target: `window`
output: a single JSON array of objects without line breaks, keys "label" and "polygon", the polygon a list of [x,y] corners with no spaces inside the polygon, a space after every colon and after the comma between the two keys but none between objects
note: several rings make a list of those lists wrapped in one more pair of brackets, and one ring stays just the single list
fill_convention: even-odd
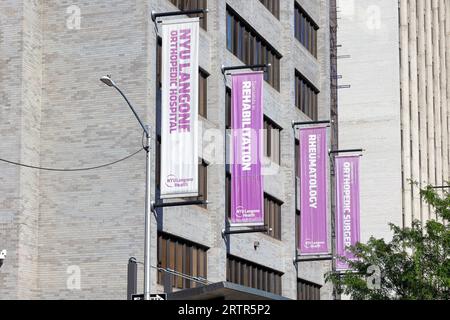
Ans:
[{"label": "window", "polygon": [[315,57],[317,57],[317,31],[319,28],[309,15],[303,10],[297,2],[295,2],[295,36],[306,49]]},{"label": "window", "polygon": [[231,93],[231,89],[227,87],[226,90],[225,96],[226,108],[225,112],[226,114],[226,129],[231,129],[231,124],[232,118],[231,120],[232,105],[231,98],[232,100]]},{"label": "window", "polygon": [[[226,166],[226,195],[225,210],[227,215],[231,220],[231,169],[228,162],[229,158],[228,152],[226,156],[227,161]],[[226,109],[225,111],[226,115],[226,131],[231,129],[231,88],[226,87],[225,99],[226,101],[225,105]],[[229,145],[230,147],[230,137],[227,132],[226,137],[226,142],[227,150],[230,150]]]},{"label": "window", "polygon": [[161,136],[162,135],[158,134],[156,136],[156,157],[155,170],[156,178],[155,176],[156,184],[156,188],[160,190],[160,182],[161,176],[160,178],[161,172],[161,158],[160,160],[161,152]]},{"label": "window", "polygon": [[162,38],[158,37],[157,42],[157,46],[156,57],[157,61],[156,66],[156,73],[157,89],[158,87],[160,91],[162,86],[162,81]]},{"label": "window", "polygon": [[[199,9],[207,9],[207,0],[170,0],[170,2],[180,9],[182,11],[192,10]],[[207,30],[207,13],[205,13],[201,19],[200,17],[200,26],[205,30]]]},{"label": "window", "polygon": [[[208,96],[207,91],[208,87],[207,82],[207,78],[210,76],[207,72],[200,68],[199,71],[199,96],[198,103],[199,113],[202,117],[207,118],[207,102]],[[161,38],[158,38],[157,44],[157,48],[156,59],[157,59],[156,70],[157,94],[159,106],[161,104],[161,100],[162,76],[162,42]]]},{"label": "window", "polygon": [[247,65],[254,64],[267,64],[271,63],[272,67],[265,72],[265,80],[278,91],[280,90],[280,63],[281,55],[266,41],[248,24],[229,7],[227,7],[227,49],[231,52]]},{"label": "window", "polygon": [[294,167],[295,165],[294,173],[295,171],[296,187],[295,202],[296,206],[295,211],[296,215],[295,216],[295,241],[297,248],[298,248],[300,236],[300,213],[301,215],[300,208],[300,196],[299,198],[300,191],[299,184],[300,180],[299,175],[300,170],[299,165],[300,167],[299,160],[300,160],[299,155],[300,150],[299,149],[299,144],[300,144],[298,139],[295,139],[295,162]]},{"label": "window", "polygon": [[319,90],[312,85],[307,79],[296,70],[295,73],[295,103],[298,108],[309,117],[313,120],[317,120],[318,114],[318,98]]},{"label": "window", "polygon": [[297,299],[300,300],[320,300],[320,290],[321,286],[301,279],[297,279]]},{"label": "window", "polygon": [[267,117],[264,117],[264,155],[270,159],[274,163],[280,164],[280,134],[282,129]]},{"label": "window", "polygon": [[279,13],[280,15],[280,9],[279,4],[280,6],[280,0],[259,0],[278,20],[280,18]]},{"label": "window", "polygon": [[246,260],[229,255],[227,258],[227,281],[252,288],[269,292],[280,295],[282,294],[282,288],[281,281],[282,273]]},{"label": "window", "polygon": [[[200,162],[198,171],[199,177],[198,176],[199,181],[199,195],[198,200],[207,201],[207,196],[208,192],[207,181],[208,181],[207,176],[207,170],[208,164],[202,159],[201,164]],[[202,207],[207,208],[207,204],[203,205],[202,206]]]},{"label": "window", "polygon": [[[158,267],[164,269],[169,269],[185,276],[192,277],[196,277],[200,280],[206,280],[207,276],[207,248],[189,241],[164,233],[158,233],[157,253],[158,261]],[[171,282],[174,287],[180,289],[194,288],[203,284],[178,275],[171,275]],[[164,284],[164,271],[159,270],[158,273],[158,284]]]},{"label": "window", "polygon": [[[190,198],[186,198],[186,200],[193,200],[207,201],[208,188],[207,185],[208,180],[207,177],[207,171],[208,165],[205,161],[205,160],[201,159],[200,161],[199,159],[198,176],[198,185],[199,195],[198,197]],[[200,207],[207,209],[207,204],[203,204],[205,205],[200,205]]]},{"label": "window", "polygon": [[207,117],[207,98],[208,100],[207,93],[207,79],[210,75],[203,70],[199,70],[199,100],[198,104],[199,108],[199,115],[200,115],[206,119]]},{"label": "window", "polygon": [[231,219],[231,174],[230,172],[226,172],[226,192],[225,207],[226,213],[229,219]]},{"label": "window", "polygon": [[264,193],[264,217],[265,225],[267,225],[269,229],[273,229],[267,232],[268,235],[276,239],[281,240],[281,210],[282,202]]}]

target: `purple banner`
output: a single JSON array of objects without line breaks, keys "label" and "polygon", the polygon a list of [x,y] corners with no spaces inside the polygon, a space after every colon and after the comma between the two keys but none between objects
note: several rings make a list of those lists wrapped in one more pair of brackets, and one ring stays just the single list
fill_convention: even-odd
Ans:
[{"label": "purple banner", "polygon": [[[353,246],[360,241],[360,205],[359,182],[359,166],[360,156],[343,156],[335,158],[336,176],[336,242],[337,256],[345,257],[349,259],[354,259],[354,255],[347,248]],[[349,270],[348,263],[338,260],[336,262],[336,270]]]},{"label": "purple banner", "polygon": [[300,218],[300,242],[299,246],[301,254],[307,255],[328,254],[327,207],[327,161],[328,157],[327,148],[327,127],[316,127],[314,128],[300,129],[299,135],[300,145],[299,156],[300,154],[300,209],[301,213]]},{"label": "purple banner", "polygon": [[264,225],[263,190],[263,181],[261,164],[262,154],[262,146],[260,137],[260,133],[263,127],[263,72],[253,72],[251,73],[237,74],[232,76],[232,132],[231,151],[232,155],[231,172],[232,176],[231,181],[231,223],[234,225]]}]

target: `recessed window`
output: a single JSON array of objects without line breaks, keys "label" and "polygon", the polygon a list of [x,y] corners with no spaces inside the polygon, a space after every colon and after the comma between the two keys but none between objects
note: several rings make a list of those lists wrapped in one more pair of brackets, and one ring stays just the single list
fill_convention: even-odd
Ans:
[{"label": "recessed window", "polygon": [[295,75],[295,103],[298,108],[305,114],[313,120],[317,120],[318,114],[318,98],[319,90],[310,83],[301,73],[296,70]]},{"label": "recessed window", "polygon": [[258,0],[275,16],[278,20],[280,17],[280,0]]},{"label": "recessed window", "polygon": [[227,260],[227,281],[252,288],[269,292],[280,295],[282,294],[282,273],[274,270],[254,263],[234,256],[228,255]]},{"label": "recessed window", "polygon": [[232,105],[232,101],[231,103],[232,96],[231,89],[228,87],[226,87],[225,98],[225,113],[226,119],[225,126],[226,124],[226,129],[231,129],[231,117],[232,109],[231,111]]},{"label": "recessed window", "polygon": [[156,187],[159,191],[160,189],[160,182],[161,176],[160,178],[161,172],[161,158],[160,160],[161,154],[161,136],[162,135],[158,134],[156,136],[155,146],[156,144],[156,153],[155,158],[156,156],[155,166],[155,170],[156,178],[155,176],[156,183]]},{"label": "recessed window", "polygon": [[321,286],[298,278],[297,283],[297,299],[300,300],[320,300],[320,292]]},{"label": "recessed window", "polygon": [[[170,2],[180,9],[182,11],[201,9],[207,9],[207,0],[170,0]],[[200,19],[200,27],[204,29],[205,30],[207,30],[207,13],[204,13],[202,17]]]},{"label": "recessed window", "polygon": [[[158,284],[164,284],[165,277],[165,273],[168,273],[173,287],[180,289],[185,289],[198,287],[204,285],[207,278],[207,248],[189,241],[164,233],[158,233],[157,251],[158,263],[158,267],[166,271],[158,270]],[[198,281],[191,280],[195,277]]]},{"label": "recessed window", "polygon": [[295,23],[295,36],[304,47],[315,57],[317,57],[317,31],[319,28],[317,24],[313,20],[299,4],[295,1],[295,9],[294,13]]},{"label": "recessed window", "polygon": [[200,70],[199,73],[199,99],[198,103],[199,109],[199,115],[206,119],[207,117],[207,104],[208,94],[207,96],[208,80],[209,74],[204,71],[205,70]]},{"label": "recessed window", "polygon": [[[208,170],[208,164],[202,159],[201,163],[199,165],[199,170],[198,168],[199,174],[199,178],[198,176],[199,182],[199,197],[196,199],[203,201],[207,201],[208,189],[208,181],[207,176]],[[207,208],[207,204],[203,205],[202,206],[202,207]]]},{"label": "recessed window", "polygon": [[280,152],[280,135],[282,129],[271,120],[267,117],[264,117],[264,155],[270,159],[274,163],[280,164],[281,153]]},{"label": "recessed window", "polygon": [[229,7],[227,7],[227,49],[231,52],[243,62],[247,65],[260,64],[271,64],[271,66],[264,75],[264,79],[273,87],[279,91],[280,89],[280,63],[281,55],[265,40],[246,22],[240,17]]},{"label": "recessed window", "polygon": [[270,229],[267,232],[268,235],[276,239],[281,240],[281,210],[282,202],[267,194],[264,194],[264,217],[265,225]]},{"label": "recessed window", "polygon": [[231,219],[231,174],[230,172],[226,172],[226,193],[225,200],[226,200],[225,204],[225,208],[227,215],[228,218]]},{"label": "recessed window", "polygon": [[[202,159],[199,160],[198,171],[198,192],[199,196],[195,197],[185,198],[185,200],[192,201],[192,200],[207,201],[208,189],[208,181],[207,177],[208,171],[208,165],[206,161]],[[204,205],[198,205],[203,208],[207,209],[207,204],[202,204]]]}]

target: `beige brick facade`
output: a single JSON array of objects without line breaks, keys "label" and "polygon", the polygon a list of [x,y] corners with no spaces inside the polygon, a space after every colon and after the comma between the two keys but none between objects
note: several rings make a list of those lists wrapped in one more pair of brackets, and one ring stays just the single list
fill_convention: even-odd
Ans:
[{"label": "beige brick facade", "polygon": [[[151,10],[160,12],[177,10],[168,0],[99,0],[53,1],[5,0],[0,2],[0,158],[46,167],[77,168],[106,163],[131,154],[141,147],[141,131],[133,116],[119,95],[99,82],[101,75],[110,74],[137,108],[137,112],[154,128],[156,115],[156,31],[150,17]],[[17,167],[0,163],[0,249],[8,249],[9,256],[0,272],[0,299],[126,299],[126,270],[128,258],[132,256],[143,262],[145,155],[141,154],[114,166],[87,172],[49,172]],[[290,122],[308,119],[295,106],[294,83],[295,69],[300,70],[319,90],[319,115],[321,119],[329,119],[330,88],[329,8],[327,0],[297,0],[319,25],[318,58],[314,58],[294,37],[294,0],[281,0],[279,21],[257,0],[209,0],[208,31],[201,30],[200,65],[208,74],[208,119],[202,119],[204,128],[225,132],[225,84],[220,69],[222,65],[242,64],[226,47],[226,5],[230,6],[262,35],[282,56],[280,93],[265,82],[264,113],[284,129],[281,134],[281,162],[278,175],[265,178],[265,191],[282,201],[282,242],[261,234],[233,235],[227,246],[220,235],[225,225],[225,167],[223,163],[211,164],[208,169],[208,209],[189,207],[167,209],[152,223],[152,265],[156,265],[156,240],[157,228],[208,247],[208,282],[226,281],[226,252],[282,272],[282,290],[285,297],[296,299],[296,276],[323,286],[329,262],[299,263],[298,274],[293,261],[295,257],[294,136]],[[81,270],[81,290],[70,288],[71,266]],[[330,299],[330,288],[326,284],[321,291],[323,299]],[[156,292],[156,273],[153,268],[152,285]],[[142,292],[142,268],[140,268],[139,283]],[[255,251],[253,241],[260,241],[260,247]],[[79,29],[77,25],[77,7],[80,11]]]}]

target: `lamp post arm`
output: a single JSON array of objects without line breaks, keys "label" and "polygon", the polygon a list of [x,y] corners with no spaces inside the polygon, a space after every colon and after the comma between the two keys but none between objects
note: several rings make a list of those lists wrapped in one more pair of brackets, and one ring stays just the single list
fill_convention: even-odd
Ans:
[{"label": "lamp post arm", "polygon": [[150,134],[147,128],[143,123],[138,115],[132,105],[127,98],[123,92],[114,84],[113,86],[121,95],[125,100],[141,126],[145,133],[147,138],[150,137]]}]

